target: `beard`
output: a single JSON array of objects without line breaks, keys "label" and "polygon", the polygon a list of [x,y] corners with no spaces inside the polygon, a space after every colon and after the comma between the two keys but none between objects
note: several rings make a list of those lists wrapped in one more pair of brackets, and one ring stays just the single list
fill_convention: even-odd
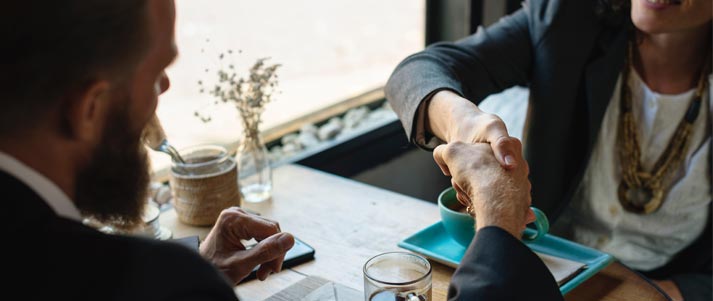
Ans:
[{"label": "beard", "polygon": [[132,230],[141,224],[143,210],[147,200],[149,177],[148,157],[145,148],[140,141],[141,133],[132,132],[131,116],[130,116],[125,100],[120,107],[111,111],[107,124],[103,132],[101,142],[92,153],[89,163],[79,172],[75,187],[76,197],[76,205],[83,215],[90,216],[100,222],[124,230]]}]

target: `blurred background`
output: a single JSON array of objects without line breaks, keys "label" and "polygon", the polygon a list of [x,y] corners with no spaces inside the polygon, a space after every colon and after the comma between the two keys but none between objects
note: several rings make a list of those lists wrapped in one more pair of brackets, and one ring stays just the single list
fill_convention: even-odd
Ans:
[{"label": "blurred background", "polygon": [[[161,97],[158,114],[172,142],[180,147],[202,142],[231,142],[241,134],[236,110],[209,108],[214,98],[207,94],[200,94],[197,82],[214,80],[218,69],[233,63],[239,75],[245,75],[257,58],[270,57],[269,63],[279,63],[279,92],[266,108],[262,130],[269,129],[359,94],[383,86],[392,70],[401,59],[423,48],[425,36],[425,1],[401,0],[384,1],[374,0],[352,1],[316,0],[296,1],[266,0],[257,1],[242,0],[211,0],[209,5],[202,1],[177,1],[177,19],[176,36],[179,53],[177,61],[167,70],[172,82],[171,89]],[[204,123],[192,113],[198,109],[212,116],[211,123]]]}]

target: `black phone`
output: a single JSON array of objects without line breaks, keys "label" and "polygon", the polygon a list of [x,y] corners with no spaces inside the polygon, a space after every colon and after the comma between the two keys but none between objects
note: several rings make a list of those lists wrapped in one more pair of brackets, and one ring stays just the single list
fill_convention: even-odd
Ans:
[{"label": "black phone", "polygon": [[[295,243],[293,247],[286,253],[285,258],[283,262],[282,269],[287,269],[308,261],[314,259],[315,249],[295,237]],[[260,266],[256,266],[249,275],[240,282],[241,283],[257,278],[256,274],[259,267]],[[247,246],[249,248],[255,245]]]}]

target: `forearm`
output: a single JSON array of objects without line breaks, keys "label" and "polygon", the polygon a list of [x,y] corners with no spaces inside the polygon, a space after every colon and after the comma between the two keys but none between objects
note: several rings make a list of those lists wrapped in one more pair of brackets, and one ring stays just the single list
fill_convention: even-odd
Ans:
[{"label": "forearm", "polygon": [[[465,96],[444,109],[438,104],[433,108],[433,112],[428,112],[430,116],[449,118],[459,117],[438,113],[465,107],[461,114],[477,112],[477,107],[472,103],[477,103],[491,94],[496,93],[513,86],[526,84],[530,75],[531,44],[528,26],[529,11],[520,10],[512,15],[504,18],[494,25],[473,35],[453,43],[437,43],[420,52],[410,56],[399,64],[389,79],[385,88],[386,97],[402,122],[409,140],[413,140],[413,134],[417,131],[415,119],[418,109],[428,100],[429,96],[442,90],[449,90]],[[443,138],[446,134],[436,121],[432,124],[426,124],[425,127],[431,127],[436,137]]]},{"label": "forearm", "polygon": [[[425,108],[427,112],[424,125],[426,130],[433,135],[446,142],[452,142],[460,139],[457,137],[465,136],[460,133],[465,129],[471,129],[474,117],[483,113],[476,105],[450,90],[441,90],[433,95],[426,103],[427,107]],[[466,143],[471,141],[462,141]]]}]

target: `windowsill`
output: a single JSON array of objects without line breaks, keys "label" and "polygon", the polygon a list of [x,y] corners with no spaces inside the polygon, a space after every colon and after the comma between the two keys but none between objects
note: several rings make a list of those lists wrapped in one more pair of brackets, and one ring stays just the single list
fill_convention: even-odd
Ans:
[{"label": "windowsill", "polygon": [[288,158],[271,163],[272,167],[276,167],[285,164],[293,163],[312,156],[319,153],[351,140],[364,134],[393,123],[395,121],[399,118],[394,114],[392,117],[386,118],[359,128],[358,130],[348,132],[348,133],[339,136],[332,140],[319,144],[321,145],[306,149],[295,155]]}]

